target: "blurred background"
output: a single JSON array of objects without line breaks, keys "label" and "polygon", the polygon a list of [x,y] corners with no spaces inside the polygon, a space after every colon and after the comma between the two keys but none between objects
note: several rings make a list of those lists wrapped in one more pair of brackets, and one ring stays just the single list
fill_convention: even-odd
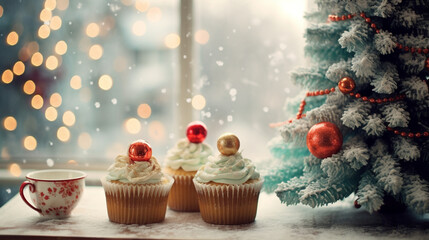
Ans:
[{"label": "blurred background", "polygon": [[[269,127],[270,123],[286,120],[283,109],[285,99],[296,95],[300,90],[289,81],[288,71],[304,64],[304,13],[308,6],[307,1],[280,0],[218,0],[214,1],[204,0],[90,0],[28,0],[12,1],[0,0],[0,203],[17,191],[17,187],[11,183],[15,179],[23,179],[27,169],[70,168],[105,171],[118,154],[126,154],[129,144],[136,139],[145,139],[151,144],[154,156],[162,163],[167,151],[179,139],[185,137],[185,127],[179,118],[204,121],[208,129],[207,143],[215,148],[217,137],[224,132],[233,132],[240,138],[242,154],[257,163],[270,157],[266,143],[277,134],[277,130]],[[184,78],[182,68],[185,64],[189,69]]]}]

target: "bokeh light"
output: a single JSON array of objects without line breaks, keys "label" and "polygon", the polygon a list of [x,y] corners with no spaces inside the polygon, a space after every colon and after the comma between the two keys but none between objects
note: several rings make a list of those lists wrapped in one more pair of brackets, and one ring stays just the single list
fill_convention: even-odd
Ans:
[{"label": "bokeh light", "polygon": [[58,58],[56,56],[52,55],[50,56],[46,59],[46,60],[45,64],[47,69],[51,70],[55,70],[58,67],[59,63]]},{"label": "bokeh light", "polygon": [[39,52],[37,52],[33,54],[31,58],[31,63],[32,65],[37,67],[41,65],[42,64],[44,59],[43,60],[43,55]]},{"label": "bokeh light", "polygon": [[23,146],[26,150],[30,151],[34,151],[37,147],[37,141],[35,137],[31,136],[26,136],[23,140]]},{"label": "bokeh light", "polygon": [[55,9],[57,2],[56,4],[56,0],[46,0],[44,6],[45,8],[51,10],[51,11]]},{"label": "bokeh light", "polygon": [[69,141],[70,139],[70,132],[68,128],[63,126],[61,127],[57,130],[57,137],[60,141],[65,142]]},{"label": "bokeh light", "polygon": [[96,44],[92,46],[91,46],[89,50],[89,57],[94,60],[97,60],[101,58],[103,54],[103,49],[101,45],[97,44]]},{"label": "bokeh light", "polygon": [[14,131],[17,127],[17,122],[15,118],[11,116],[7,116],[9,117],[4,118],[3,123],[4,128],[9,131]]},{"label": "bokeh light", "polygon": [[20,177],[22,173],[21,167],[18,164],[14,163],[9,166],[9,171],[12,176],[16,177]]},{"label": "bokeh light", "polygon": [[86,33],[88,37],[94,38],[98,36],[100,32],[100,28],[98,24],[94,23],[91,23],[87,25],[86,29]]},{"label": "bokeh light", "polygon": [[53,93],[50,98],[50,104],[54,107],[59,107],[62,103],[62,98],[60,94],[58,93]]},{"label": "bokeh light", "polygon": [[32,98],[31,102],[31,106],[35,109],[41,109],[43,106],[44,102],[43,98],[39,95],[34,95]]},{"label": "bokeh light", "polygon": [[69,6],[69,0],[57,0],[57,6],[56,4],[57,9],[62,11],[66,10]]},{"label": "bokeh light", "polygon": [[6,40],[7,44],[10,44],[8,45],[13,46],[17,44],[19,40],[19,38],[18,34],[14,31],[11,32],[7,35]]},{"label": "bokeh light", "polygon": [[63,123],[67,126],[69,126],[69,127],[74,125],[76,121],[75,114],[71,111],[67,111],[65,112],[64,113],[62,119]]},{"label": "bokeh light", "polygon": [[165,46],[171,49],[177,48],[180,44],[180,37],[176,34],[172,33],[167,35],[164,40],[164,44],[167,45]]},{"label": "bokeh light", "polygon": [[200,95],[195,95],[192,99],[192,105],[194,109],[199,110],[203,109],[206,105],[206,100],[204,96]]},{"label": "bokeh light", "polygon": [[40,19],[42,22],[46,22],[50,21],[52,17],[52,13],[51,10],[50,10],[46,8],[44,8],[40,13]]},{"label": "bokeh light", "polygon": [[3,11],[4,11],[2,6],[0,4],[0,19],[3,15]]},{"label": "bokeh light", "polygon": [[18,61],[14,64],[13,69],[13,73],[18,76],[19,76],[23,74],[25,70],[25,66],[23,62],[22,61]]},{"label": "bokeh light", "polygon": [[85,132],[84,132],[80,134],[78,138],[78,143],[79,147],[85,150],[87,150],[91,147],[92,143],[92,139],[89,133]]},{"label": "bokeh light", "polygon": [[144,22],[140,20],[138,21],[137,21],[133,24],[132,29],[133,34],[137,36],[143,36],[145,34],[146,30],[146,26]]},{"label": "bokeh light", "polygon": [[135,3],[135,7],[138,11],[143,12],[147,11],[147,9],[148,9],[150,5],[149,1],[145,0],[136,0]]},{"label": "bokeh light", "polygon": [[6,69],[2,74],[2,81],[7,84],[11,83],[13,81],[13,77],[14,77],[13,73],[10,69]]},{"label": "bokeh light", "polygon": [[70,83],[71,88],[77,90],[81,88],[82,86],[82,81],[80,76],[76,75],[75,75],[71,78]]},{"label": "bokeh light", "polygon": [[38,30],[38,36],[43,39],[44,39],[48,38],[50,34],[50,30],[49,26],[45,25],[41,25]]},{"label": "bokeh light", "polygon": [[164,125],[159,121],[154,121],[150,123],[148,128],[149,134],[149,135],[153,140],[158,141],[164,140],[166,135],[166,131]]},{"label": "bokeh light", "polygon": [[57,30],[61,28],[62,24],[62,20],[59,16],[55,16],[51,18],[49,26],[52,30]]},{"label": "bokeh light", "polygon": [[156,22],[160,20],[162,17],[162,12],[160,8],[156,7],[151,7],[153,8],[150,8],[147,14],[147,16],[148,20],[152,22]]},{"label": "bokeh light", "polygon": [[58,115],[58,113],[56,109],[54,107],[50,106],[51,107],[46,108],[45,113],[45,117],[48,121],[52,121],[51,122],[56,120]]},{"label": "bokeh light", "polygon": [[67,49],[68,47],[66,42],[62,40],[60,42],[59,40],[55,46],[55,52],[60,55],[64,55],[67,51]]},{"label": "bokeh light", "polygon": [[210,37],[209,33],[205,30],[199,30],[195,32],[194,38],[196,42],[202,45],[207,44],[207,41],[208,43]]},{"label": "bokeh light", "polygon": [[25,94],[30,95],[34,93],[36,89],[36,87],[35,83],[31,80],[27,80],[23,86],[23,90]]},{"label": "bokeh light", "polygon": [[151,107],[147,104],[141,104],[138,106],[137,113],[141,118],[142,118],[146,119],[150,117],[151,115]]},{"label": "bokeh light", "polygon": [[136,134],[140,132],[141,130],[141,124],[139,120],[135,118],[130,118],[125,121],[124,126],[126,131],[131,134]]},{"label": "bokeh light", "polygon": [[108,75],[103,75],[99,78],[98,85],[100,88],[101,89],[106,91],[111,89],[113,85],[113,81],[111,77]]}]

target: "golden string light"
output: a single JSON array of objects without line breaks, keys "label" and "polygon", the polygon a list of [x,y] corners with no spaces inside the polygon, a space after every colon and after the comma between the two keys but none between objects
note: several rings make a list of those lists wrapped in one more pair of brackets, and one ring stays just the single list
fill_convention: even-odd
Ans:
[{"label": "golden string light", "polygon": [[51,11],[55,9],[57,4],[56,0],[46,0],[44,6],[46,9],[51,10]]},{"label": "golden string light", "polygon": [[31,80],[27,80],[23,86],[23,92],[28,95],[30,95],[34,93],[36,89],[36,87],[35,83]]},{"label": "golden string light", "polygon": [[46,60],[45,64],[47,69],[50,70],[54,70],[58,67],[59,63],[58,58],[56,56],[52,55],[50,56],[46,59]]},{"label": "golden string light", "polygon": [[4,118],[3,123],[4,128],[8,131],[14,131],[17,127],[17,123],[16,119],[12,116],[7,116],[9,117]]},{"label": "golden string light", "polygon": [[101,89],[106,91],[111,89],[113,85],[113,81],[111,77],[108,75],[103,75],[99,78],[98,85],[100,88]]},{"label": "golden string light", "polygon": [[60,29],[62,25],[62,21],[60,17],[59,16],[55,16],[51,18],[49,26],[52,30],[56,30]]},{"label": "golden string light", "polygon": [[135,118],[130,118],[125,121],[124,126],[126,131],[131,134],[136,134],[140,132],[141,130],[141,124],[139,120]]},{"label": "golden string light", "polygon": [[150,5],[149,1],[145,0],[136,0],[135,3],[135,7],[138,11],[143,12],[147,11]]},{"label": "golden string light", "polygon": [[138,106],[137,113],[141,118],[142,118],[146,119],[150,117],[151,115],[151,107],[147,104],[141,104]]},{"label": "golden string light", "polygon": [[60,55],[64,55],[67,51],[68,47],[66,42],[62,40],[60,41],[58,41],[55,46],[55,52]]},{"label": "golden string light", "polygon": [[166,47],[172,49],[177,48],[180,44],[180,39],[179,35],[178,35],[174,33],[170,33],[172,34],[168,34],[164,39],[164,43]]},{"label": "golden string light", "polygon": [[6,69],[2,74],[2,78],[1,78],[4,83],[8,84],[12,82],[13,80],[14,75],[12,71],[10,69]]},{"label": "golden string light", "polygon": [[195,95],[192,99],[192,105],[194,109],[198,110],[202,110],[206,105],[206,100],[204,96],[200,95]]},{"label": "golden string light", "polygon": [[31,58],[31,64],[36,67],[37,67],[41,65],[42,65],[44,59],[42,54],[39,52],[37,52],[33,54]]},{"label": "golden string light", "polygon": [[13,69],[13,73],[18,76],[19,76],[23,74],[25,70],[25,66],[23,62],[22,61],[18,61],[14,64]]},{"label": "golden string light", "polygon": [[45,8],[40,12],[40,16],[39,16],[41,21],[43,22],[47,22],[51,20],[52,16],[52,14],[51,10],[50,10],[46,8]]},{"label": "golden string light", "polygon": [[34,95],[31,100],[31,106],[35,109],[41,109],[43,106],[44,102],[43,98],[40,95],[36,94],[38,95]]},{"label": "golden string light", "polygon": [[35,137],[31,136],[26,136],[23,140],[23,145],[26,150],[30,151],[34,151],[37,147],[37,141]]},{"label": "golden string light", "polygon": [[72,89],[77,90],[81,88],[82,86],[82,81],[80,76],[76,75],[74,75],[70,80],[70,85]]},{"label": "golden string light", "polygon": [[22,173],[22,171],[19,165],[15,163],[11,164],[9,167],[9,171],[12,176],[16,177],[20,177]]},{"label": "golden string light", "polygon": [[96,44],[92,46],[91,46],[89,50],[89,54],[88,52],[90,58],[94,60],[97,60],[101,58],[103,54],[103,49],[101,45],[97,44]]},{"label": "golden string light", "polygon": [[64,124],[67,126],[71,127],[72,126],[75,124],[76,120],[75,114],[71,111],[67,111],[65,112],[64,113],[62,119]]},{"label": "golden string light", "polygon": [[144,22],[140,20],[138,21],[136,21],[132,26],[132,31],[134,35],[139,36],[143,36],[145,34],[146,30],[146,26]]},{"label": "golden string light", "polygon": [[66,127],[63,126],[61,127],[57,130],[57,137],[60,141],[65,142],[69,141],[70,139],[71,134],[70,133],[69,129]]},{"label": "golden string light", "polygon": [[62,104],[62,98],[60,94],[58,93],[53,93],[50,97],[50,103],[52,106],[57,108],[58,107]]},{"label": "golden string light", "polygon": [[66,10],[69,6],[69,0],[57,0],[56,7],[58,10],[62,11]]},{"label": "golden string light", "polygon": [[161,20],[162,16],[162,12],[160,8],[156,7],[153,7],[149,9],[147,15],[148,20],[152,22],[156,22],[160,20]]},{"label": "golden string light", "polygon": [[9,33],[6,38],[6,41],[8,45],[13,46],[17,44],[19,40],[19,34],[18,36],[17,32],[13,31]]},{"label": "golden string light", "polygon": [[94,23],[91,23],[87,25],[86,29],[86,33],[88,37],[94,38],[98,36],[100,32],[100,28],[98,24]]},{"label": "golden string light", "polygon": [[38,30],[38,35],[41,39],[45,39],[49,37],[50,33],[50,27],[44,24],[40,26]]},{"label": "golden string light", "polygon": [[48,121],[52,121],[51,122],[56,120],[58,115],[58,113],[56,109],[54,107],[50,106],[51,107],[46,108],[45,113],[45,117]]},{"label": "golden string light", "polygon": [[3,8],[0,4],[0,19],[3,15],[3,11],[4,12]]},{"label": "golden string light", "polygon": [[194,38],[196,42],[202,45],[207,44],[207,41],[208,43],[210,37],[209,33],[205,30],[199,30],[195,32]]}]

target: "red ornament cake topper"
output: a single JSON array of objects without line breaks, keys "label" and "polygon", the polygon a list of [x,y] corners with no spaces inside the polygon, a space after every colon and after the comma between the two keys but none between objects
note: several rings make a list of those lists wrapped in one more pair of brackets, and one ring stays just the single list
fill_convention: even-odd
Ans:
[{"label": "red ornament cake topper", "polygon": [[129,146],[128,154],[130,159],[132,163],[135,161],[148,161],[151,159],[152,153],[152,149],[151,147],[146,141],[142,140],[138,140],[134,142]]},{"label": "red ornament cake topper", "polygon": [[306,142],[309,150],[314,156],[320,159],[327,158],[325,157],[330,157],[341,149],[343,141],[342,135],[338,127],[334,124],[330,122],[321,122],[311,127],[307,134]]},{"label": "red ornament cake topper", "polygon": [[207,129],[204,123],[200,121],[193,121],[195,122],[191,122],[187,127],[187,131],[186,134],[189,141],[193,143],[202,143],[206,137],[207,135]]}]

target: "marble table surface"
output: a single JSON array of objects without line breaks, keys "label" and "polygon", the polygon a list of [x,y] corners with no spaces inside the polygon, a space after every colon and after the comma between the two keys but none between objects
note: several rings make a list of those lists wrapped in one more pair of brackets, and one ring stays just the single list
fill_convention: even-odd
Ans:
[{"label": "marble table surface", "polygon": [[273,194],[261,193],[259,201],[258,212],[255,222],[251,224],[232,226],[223,226],[208,224],[202,220],[199,213],[184,213],[167,210],[165,221],[161,223],[145,225],[126,225],[113,223],[108,220],[104,192],[101,187],[86,187],[82,200],[73,212],[71,217],[64,219],[45,219],[24,204],[19,195],[13,198],[0,209],[0,239],[27,239],[37,236],[33,239],[68,239],[88,239],[92,238],[101,239],[244,239],[376,239],[429,239],[429,216],[416,216],[408,212],[393,214],[368,213],[362,209],[353,208],[353,196],[326,207],[312,209],[306,206],[286,206],[280,203],[279,199]]}]

